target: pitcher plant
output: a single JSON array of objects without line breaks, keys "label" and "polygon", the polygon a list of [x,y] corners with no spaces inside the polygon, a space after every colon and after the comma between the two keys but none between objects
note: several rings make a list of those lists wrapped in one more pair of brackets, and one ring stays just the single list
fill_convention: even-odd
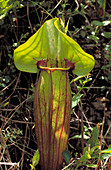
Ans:
[{"label": "pitcher plant", "polygon": [[62,27],[58,18],[54,18],[45,22],[37,32],[32,36],[23,44],[18,47],[14,52],[14,61],[17,68],[22,71],[32,73],[36,73],[40,72],[39,76],[35,90],[34,101],[34,110],[35,128],[37,140],[37,146],[39,150],[40,154],[40,158],[41,170],[60,170],[62,166],[63,159],[62,152],[66,149],[67,145],[70,124],[71,108],[72,98],[68,72],[69,73],[70,68],[73,73],[79,76],[85,75],[89,73],[93,69],[95,62],[93,57],[82,50],[78,43],[73,40],[62,31]]}]

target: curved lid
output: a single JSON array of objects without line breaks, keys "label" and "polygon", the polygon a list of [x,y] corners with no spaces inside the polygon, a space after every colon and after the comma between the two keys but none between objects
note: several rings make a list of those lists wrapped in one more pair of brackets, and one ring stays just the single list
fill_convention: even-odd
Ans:
[{"label": "curved lid", "polygon": [[58,18],[54,18],[45,22],[37,32],[32,36],[23,44],[16,48],[14,52],[14,62],[16,66],[19,70],[32,73],[36,73],[38,70],[37,65],[41,63],[41,65],[46,67],[53,68],[65,68],[69,67],[73,68],[73,73],[79,75],[84,75],[91,71],[94,66],[95,62],[94,58],[90,55],[83,51],[79,44],[72,39],[64,33],[61,30],[61,26]]}]

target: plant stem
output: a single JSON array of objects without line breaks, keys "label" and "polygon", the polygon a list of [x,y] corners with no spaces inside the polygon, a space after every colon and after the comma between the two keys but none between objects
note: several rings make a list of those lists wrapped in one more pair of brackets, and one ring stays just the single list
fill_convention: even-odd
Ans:
[{"label": "plant stem", "polygon": [[39,79],[35,90],[34,105],[34,114],[36,129],[37,141],[38,147],[40,154],[41,169],[43,170],[47,170],[51,169],[56,170],[60,170],[62,166],[63,157],[62,156],[62,152],[66,149],[68,138],[70,123],[71,110],[72,100],[71,91],[68,74],[68,71],[64,70],[50,70],[46,69],[46,70],[41,69],[41,71]]}]

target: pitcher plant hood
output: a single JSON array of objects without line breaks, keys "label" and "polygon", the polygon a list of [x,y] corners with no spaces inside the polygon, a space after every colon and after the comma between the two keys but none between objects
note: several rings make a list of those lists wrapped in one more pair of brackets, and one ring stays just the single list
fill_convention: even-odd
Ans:
[{"label": "pitcher plant hood", "polygon": [[38,70],[38,66],[52,68],[64,68],[69,69],[67,68],[72,68],[74,74],[79,75],[85,75],[89,72],[91,71],[94,66],[95,62],[93,56],[84,52],[77,42],[76,42],[71,38],[61,31],[61,26],[58,18],[54,18],[45,22],[37,32],[32,36],[23,44],[18,47],[14,52],[14,60],[16,67],[20,70],[25,72],[36,73]]}]

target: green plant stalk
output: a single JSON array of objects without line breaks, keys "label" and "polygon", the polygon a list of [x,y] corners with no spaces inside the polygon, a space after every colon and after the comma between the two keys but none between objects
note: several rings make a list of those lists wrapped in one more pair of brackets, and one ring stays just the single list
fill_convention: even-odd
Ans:
[{"label": "green plant stalk", "polygon": [[40,75],[35,91],[34,104],[34,114],[36,130],[38,148],[40,153],[41,170],[47,170],[51,169],[53,170],[57,170],[61,169],[63,159],[62,152],[66,149],[68,138],[70,122],[72,97],[71,96],[71,91],[68,74],[68,71],[64,70],[53,70],[55,71],[42,69]]}]

